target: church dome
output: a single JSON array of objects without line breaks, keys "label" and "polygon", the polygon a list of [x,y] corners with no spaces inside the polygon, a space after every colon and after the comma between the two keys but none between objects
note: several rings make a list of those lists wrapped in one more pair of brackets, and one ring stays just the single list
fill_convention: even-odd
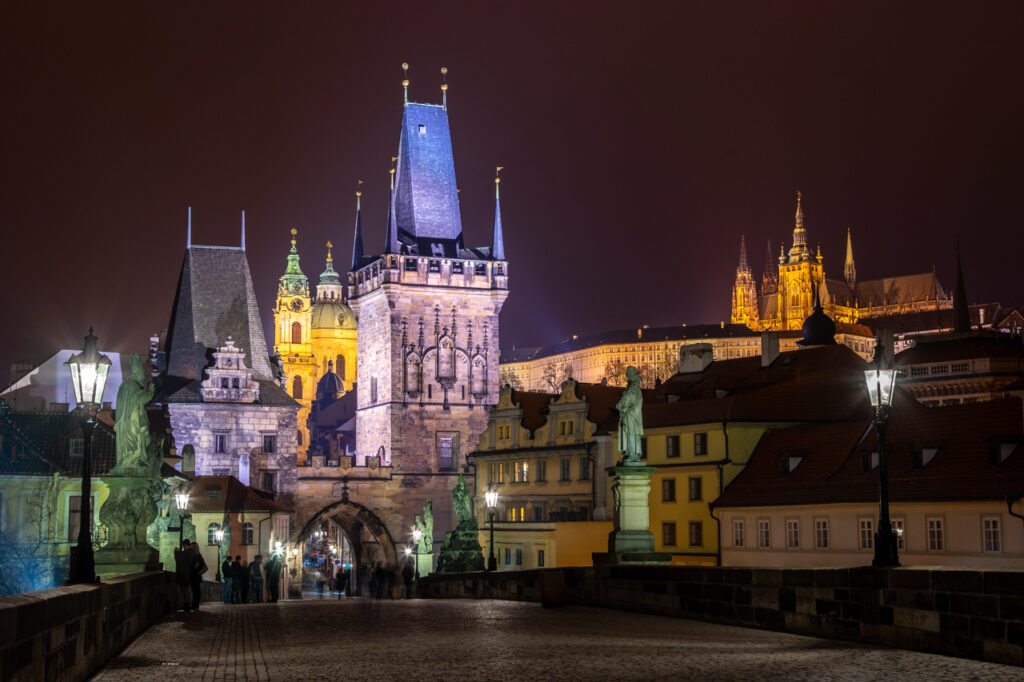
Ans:
[{"label": "church dome", "polygon": [[315,302],[312,311],[312,329],[328,330],[333,329],[356,329],[356,319],[354,314],[348,306],[335,299],[328,299]]},{"label": "church dome", "polygon": [[820,301],[816,301],[812,314],[806,319],[802,327],[803,339],[796,343],[801,346],[835,345],[836,324],[823,310]]},{"label": "church dome", "polygon": [[344,384],[340,376],[333,371],[333,362],[329,362],[327,371],[317,384],[316,393],[316,400],[322,400],[324,399],[333,400],[337,398],[345,392]]}]

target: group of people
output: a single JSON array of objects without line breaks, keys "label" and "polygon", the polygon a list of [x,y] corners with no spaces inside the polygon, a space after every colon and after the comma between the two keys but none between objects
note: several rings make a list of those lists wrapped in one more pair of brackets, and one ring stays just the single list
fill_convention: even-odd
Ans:
[{"label": "group of people", "polygon": [[196,542],[184,541],[181,547],[175,549],[175,567],[176,581],[181,597],[181,611],[199,611],[202,577],[209,571]]},{"label": "group of people", "polygon": [[[250,562],[243,561],[241,555],[237,555],[233,560],[228,555],[221,567],[221,574],[224,581],[223,600],[225,604],[277,602],[279,597],[280,562],[275,554],[264,564],[262,555],[258,555]],[[265,583],[267,588],[267,599],[264,598],[264,587]]]}]

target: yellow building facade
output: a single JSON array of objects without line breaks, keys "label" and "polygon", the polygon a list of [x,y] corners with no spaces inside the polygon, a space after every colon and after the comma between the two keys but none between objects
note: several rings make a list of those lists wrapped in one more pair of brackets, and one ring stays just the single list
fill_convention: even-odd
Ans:
[{"label": "yellow building facade", "polygon": [[341,377],[348,392],[355,385],[357,334],[355,315],[345,301],[344,290],[339,275],[333,268],[332,244],[328,241],[325,270],[321,273],[314,297],[310,293],[309,281],[300,268],[295,229],[293,229],[286,270],[280,278],[274,312],[275,347],[286,377],[286,390],[301,406],[298,416],[299,444],[298,454],[300,462],[305,461],[310,439],[308,419],[318,380],[331,369]]}]

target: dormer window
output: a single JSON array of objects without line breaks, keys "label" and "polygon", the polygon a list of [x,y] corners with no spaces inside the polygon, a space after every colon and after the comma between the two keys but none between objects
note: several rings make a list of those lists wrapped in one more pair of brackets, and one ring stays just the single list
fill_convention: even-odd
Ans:
[{"label": "dormer window", "polygon": [[780,475],[785,476],[791,473],[802,462],[803,456],[783,456],[780,461]]},{"label": "dormer window", "polygon": [[938,448],[930,447],[932,448],[926,447],[913,451],[912,456],[912,464],[914,469],[920,469],[930,463],[930,462],[938,452]]},{"label": "dormer window", "polygon": [[1014,453],[1018,446],[1018,443],[1003,442],[996,445],[990,446],[989,454],[990,466],[996,466],[1003,462]]}]

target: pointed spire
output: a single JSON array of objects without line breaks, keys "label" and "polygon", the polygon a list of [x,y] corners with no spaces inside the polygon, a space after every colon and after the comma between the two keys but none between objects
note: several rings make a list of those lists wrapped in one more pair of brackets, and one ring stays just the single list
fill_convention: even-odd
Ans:
[{"label": "pointed spire", "polygon": [[956,241],[956,281],[953,304],[954,316],[954,332],[969,332],[971,329],[971,324],[968,306],[966,298],[964,279],[961,264],[959,240]]},{"label": "pointed spire", "polygon": [[447,95],[448,85],[446,82],[447,67],[442,67],[441,70],[442,81],[441,85],[442,95],[442,104],[444,109],[447,110]]},{"label": "pointed spire", "polygon": [[856,272],[853,255],[851,229],[848,227],[847,238],[847,242],[846,255],[844,267],[844,277],[851,290],[856,286]]},{"label": "pointed spire", "polygon": [[403,73],[403,79],[402,83],[403,89],[403,105],[408,105],[408,89],[409,85],[408,72],[409,65],[406,63],[402,63]]},{"label": "pointed spire", "polygon": [[504,260],[505,258],[503,243],[503,237],[500,208],[500,194],[499,190],[500,184],[500,171],[504,168],[501,166],[497,166],[495,180],[495,210],[493,234],[491,253],[492,258],[496,260]]},{"label": "pointed spire", "polygon": [[243,209],[241,212],[241,248],[244,252],[246,248],[245,222],[245,212]]},{"label": "pointed spire", "polygon": [[741,235],[740,253],[739,260],[738,271],[749,271],[745,241],[745,235]]},{"label": "pointed spire", "polygon": [[396,213],[395,178],[396,170],[394,165],[398,157],[392,157],[392,166],[389,171],[390,175],[390,185],[389,208],[386,237],[385,253],[391,253],[396,254],[400,253],[400,246],[398,238],[398,233]]},{"label": "pointed spire", "polygon": [[361,191],[356,190],[356,215],[353,244],[351,270],[357,270],[362,260],[364,254],[363,249],[363,243],[361,223]]},{"label": "pointed spire", "polygon": [[795,215],[795,222],[793,236],[793,245],[789,253],[789,258],[790,262],[798,262],[804,260],[809,260],[810,255],[807,248],[806,241],[806,232],[804,226],[804,216],[802,208],[802,195],[800,191],[797,191],[797,205]]},{"label": "pointed spire", "polygon": [[191,248],[192,217],[191,206],[188,206],[187,231],[187,248]]}]

